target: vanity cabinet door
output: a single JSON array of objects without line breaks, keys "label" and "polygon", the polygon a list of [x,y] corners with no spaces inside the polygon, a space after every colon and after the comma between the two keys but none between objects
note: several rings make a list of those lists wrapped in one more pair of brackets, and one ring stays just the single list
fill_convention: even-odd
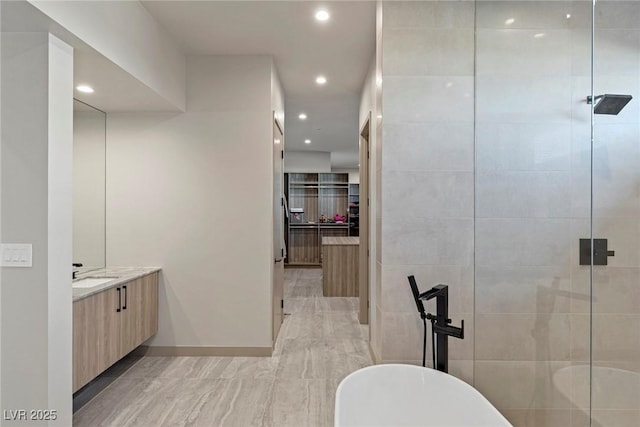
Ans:
[{"label": "vanity cabinet door", "polygon": [[151,337],[157,332],[158,282],[158,273],[154,273],[127,283],[122,286],[123,306],[122,316],[121,331],[121,356],[125,355]]},{"label": "vanity cabinet door", "polygon": [[122,285],[123,308],[121,314],[121,357],[125,356],[139,344],[138,340],[139,330],[141,326],[140,310],[141,300],[141,285],[142,279],[137,279]]},{"label": "vanity cabinet door", "polygon": [[158,328],[158,273],[153,273],[146,276],[98,293],[73,303],[73,391],[75,392],[156,333]]},{"label": "vanity cabinet door", "polygon": [[141,305],[140,309],[141,317],[141,325],[140,330],[139,343],[144,342],[157,333],[158,327],[158,273],[157,272],[142,278],[141,289]]},{"label": "vanity cabinet door", "polygon": [[73,392],[77,391],[114,363],[120,358],[120,315],[117,311],[118,305],[118,294],[117,289],[113,288],[73,303]]}]

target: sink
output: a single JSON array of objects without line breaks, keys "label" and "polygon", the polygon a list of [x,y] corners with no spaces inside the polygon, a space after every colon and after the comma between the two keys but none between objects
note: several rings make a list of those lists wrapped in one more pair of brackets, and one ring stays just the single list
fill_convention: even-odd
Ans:
[{"label": "sink", "polygon": [[72,288],[89,288],[101,285],[106,283],[112,281],[118,277],[90,277],[82,279],[72,282]]}]

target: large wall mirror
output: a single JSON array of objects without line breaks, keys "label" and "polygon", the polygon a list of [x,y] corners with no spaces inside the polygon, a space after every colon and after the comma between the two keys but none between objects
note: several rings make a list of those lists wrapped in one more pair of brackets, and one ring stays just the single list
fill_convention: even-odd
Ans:
[{"label": "large wall mirror", "polygon": [[73,184],[73,262],[83,264],[83,269],[103,268],[106,264],[105,234],[106,230],[105,222],[106,146],[106,113],[80,101],[74,99]]}]

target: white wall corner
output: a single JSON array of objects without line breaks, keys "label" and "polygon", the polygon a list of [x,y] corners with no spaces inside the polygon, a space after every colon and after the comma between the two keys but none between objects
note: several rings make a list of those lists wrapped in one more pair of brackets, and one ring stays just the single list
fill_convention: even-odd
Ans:
[{"label": "white wall corner", "polygon": [[48,355],[48,394],[49,408],[58,410],[56,420],[48,425],[67,426],[72,424],[72,338],[72,290],[71,286],[72,240],[72,209],[73,131],[73,49],[61,40],[50,34],[49,41],[48,174]]}]

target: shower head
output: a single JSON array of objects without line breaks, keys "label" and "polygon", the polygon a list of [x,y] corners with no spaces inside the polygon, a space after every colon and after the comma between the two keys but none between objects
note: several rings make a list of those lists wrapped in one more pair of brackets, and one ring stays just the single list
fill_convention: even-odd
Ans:
[{"label": "shower head", "polygon": [[[627,104],[632,98],[632,95],[603,94],[605,95],[599,95],[593,98],[597,102],[594,108],[594,114],[598,114],[617,115]],[[590,104],[592,103],[592,99],[590,95],[587,99],[587,103]]]}]

